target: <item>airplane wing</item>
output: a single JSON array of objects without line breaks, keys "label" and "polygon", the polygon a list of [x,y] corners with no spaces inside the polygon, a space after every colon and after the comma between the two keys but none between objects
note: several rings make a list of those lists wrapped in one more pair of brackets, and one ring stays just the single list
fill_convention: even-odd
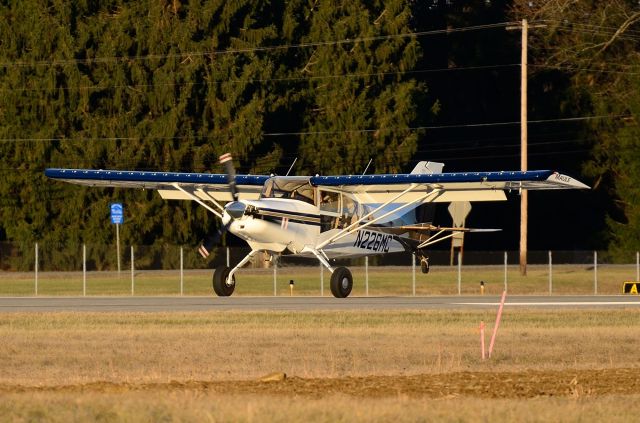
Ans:
[{"label": "airplane wing", "polygon": [[[45,169],[45,175],[53,179],[76,184],[97,187],[112,187],[150,189],[157,190],[164,199],[195,200],[209,201],[213,199],[220,202],[231,201],[232,199],[229,189],[226,175],[222,174],[164,172],[74,169],[52,169]],[[236,181],[240,199],[258,199],[264,183],[269,177],[264,175],[236,175]]]},{"label": "airplane wing", "polygon": [[315,176],[310,179],[311,184],[320,188],[326,188],[352,194],[363,203],[380,203],[392,200],[400,194],[402,201],[413,201],[423,196],[425,192],[436,190],[439,193],[427,201],[434,202],[473,201],[497,201],[506,199],[504,191],[566,189],[590,189],[587,185],[568,176],[549,170],[535,170],[531,171],[464,172],[456,173],[366,175],[324,176]]},{"label": "airplane wing", "polygon": [[[315,249],[319,250],[365,227],[390,219],[416,207],[420,204],[434,202],[471,201],[498,201],[506,199],[505,191],[556,189],[589,189],[588,186],[568,176],[548,170],[525,171],[473,172],[451,173],[378,175],[322,176],[311,177],[310,183],[320,189],[326,189],[351,194],[360,202],[375,205],[372,210],[342,230],[333,233],[327,232]],[[431,238],[419,246],[420,248],[431,243]]]}]

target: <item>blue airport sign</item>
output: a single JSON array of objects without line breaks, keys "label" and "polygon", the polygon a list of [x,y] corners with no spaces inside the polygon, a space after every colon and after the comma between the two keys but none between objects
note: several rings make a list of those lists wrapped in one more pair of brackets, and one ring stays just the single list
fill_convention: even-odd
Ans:
[{"label": "blue airport sign", "polygon": [[111,220],[112,224],[122,224],[123,222],[123,207],[122,203],[113,203],[110,205],[111,215]]}]

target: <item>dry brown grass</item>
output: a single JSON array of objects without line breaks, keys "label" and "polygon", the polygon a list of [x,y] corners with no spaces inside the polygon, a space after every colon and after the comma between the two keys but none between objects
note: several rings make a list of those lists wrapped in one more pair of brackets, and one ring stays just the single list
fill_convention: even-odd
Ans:
[{"label": "dry brown grass", "polygon": [[72,398],[63,394],[37,394],[30,397],[14,394],[3,397],[0,401],[0,422],[24,422],[43,421],[67,423],[96,421],[107,422],[276,422],[424,422],[431,421],[454,422],[586,422],[625,422],[634,421],[640,412],[640,396],[614,396],[598,399],[546,398],[495,400],[468,398],[425,399],[421,400],[403,396],[371,399],[355,399],[342,396],[317,399],[313,398],[258,396],[234,396],[185,392],[177,392],[163,396],[151,395],[142,393],[112,394],[79,394]]},{"label": "dry brown grass", "polygon": [[[620,417],[619,421],[637,415],[640,374],[635,358],[640,331],[640,311],[636,309],[608,311],[539,311],[507,309],[492,360],[480,360],[478,324],[481,319],[492,325],[495,311],[331,312],[290,313],[286,312],[130,313],[126,314],[76,313],[0,314],[0,421],[74,420],[139,421],[274,421],[311,420],[323,421],[452,420],[553,420],[564,409],[564,421]],[[291,377],[282,386],[296,388],[285,392],[233,389],[229,387],[255,386],[257,377],[275,371],[284,371]],[[354,401],[347,390],[334,387],[374,383],[383,394],[374,399],[367,393]],[[508,395],[509,386],[529,386],[526,396]],[[424,388],[448,383],[457,388],[436,394]],[[479,400],[483,391],[498,393],[490,399]],[[611,395],[622,395],[625,411]]]}]

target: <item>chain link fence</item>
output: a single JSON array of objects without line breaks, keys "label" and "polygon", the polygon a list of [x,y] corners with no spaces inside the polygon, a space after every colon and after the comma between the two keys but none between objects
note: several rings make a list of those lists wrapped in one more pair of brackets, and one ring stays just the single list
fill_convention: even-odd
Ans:
[{"label": "chain link fence", "polygon": [[[422,275],[418,260],[406,252],[353,259],[332,260],[332,266],[346,266],[351,270],[354,280],[353,295],[418,295],[499,294],[506,288],[510,294],[621,294],[623,282],[640,280],[640,254],[633,252],[615,262],[604,252],[584,251],[529,251],[527,276],[520,275],[517,252],[491,251],[468,251],[461,255],[461,262],[447,250],[430,252],[430,273]],[[169,245],[122,246],[118,257],[116,245],[72,244],[68,245],[0,243],[0,296],[65,295],[213,295],[211,284],[213,269],[221,265],[233,266],[249,253],[249,248],[217,248],[204,260],[195,248]],[[295,257],[284,255],[273,258],[267,254],[261,254],[236,274],[237,286],[234,295],[331,295],[329,289],[330,271],[321,267],[316,259]]]}]

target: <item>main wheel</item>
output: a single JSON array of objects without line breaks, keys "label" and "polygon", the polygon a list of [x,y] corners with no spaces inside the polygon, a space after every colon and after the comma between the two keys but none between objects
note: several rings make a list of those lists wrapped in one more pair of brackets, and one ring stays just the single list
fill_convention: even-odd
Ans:
[{"label": "main wheel", "polygon": [[332,294],[337,298],[344,298],[348,297],[352,290],[353,284],[353,279],[350,271],[345,267],[339,267],[334,270],[331,276],[331,280],[330,285]]},{"label": "main wheel", "polygon": [[231,280],[227,281],[230,272],[230,268],[224,265],[221,265],[216,268],[213,275],[213,289],[216,294],[224,297],[232,295],[234,291],[235,287],[235,276],[232,276]]}]

